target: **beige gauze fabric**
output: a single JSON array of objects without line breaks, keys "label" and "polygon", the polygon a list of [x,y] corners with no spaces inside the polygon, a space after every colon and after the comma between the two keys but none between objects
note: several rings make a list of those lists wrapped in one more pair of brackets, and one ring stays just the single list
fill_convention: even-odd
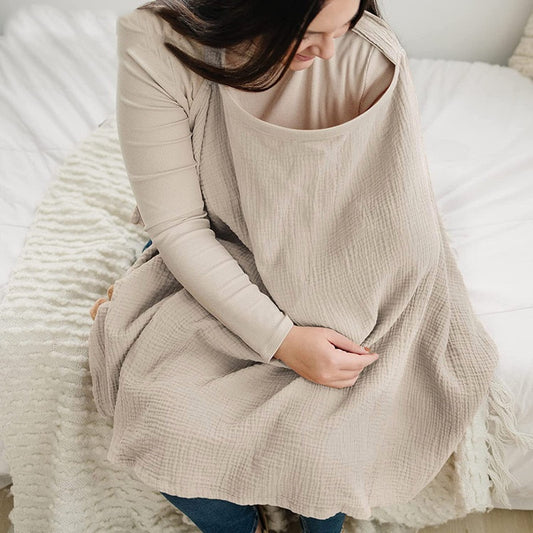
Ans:
[{"label": "beige gauze fabric", "polygon": [[260,120],[241,107],[228,88],[207,82],[195,97],[189,118],[202,193],[214,233],[251,279],[298,325],[328,327],[381,355],[377,361],[364,369],[353,387],[337,389],[308,381],[276,358],[267,363],[243,341],[200,305],[168,270],[154,244],[145,250],[123,277],[116,281],[112,299],[100,306],[89,337],[89,359],[96,405],[101,414],[113,417],[114,429],[107,459],[132,469],[141,480],[158,490],[184,497],[220,498],[243,504],[268,504],[322,519],[341,511],[355,518],[370,519],[372,507],[408,502],[434,478],[455,449],[486,396],[498,358],[497,347],[475,315],[438,211],[426,160],[416,97],[405,52],[387,23],[367,12],[354,30],[394,63],[393,80],[380,99],[362,114],[333,127],[310,130],[291,129]]}]

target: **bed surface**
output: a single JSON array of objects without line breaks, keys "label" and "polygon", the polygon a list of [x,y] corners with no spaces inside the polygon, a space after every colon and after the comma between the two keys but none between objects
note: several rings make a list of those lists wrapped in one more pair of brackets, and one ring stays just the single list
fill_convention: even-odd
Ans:
[{"label": "bed surface", "polygon": [[[502,357],[496,371],[513,392],[518,429],[533,434],[533,357],[529,333],[533,319],[533,200],[533,82],[510,68],[486,63],[420,59],[409,59],[419,102],[425,143],[435,195],[475,312],[498,345]],[[3,252],[0,258],[0,302],[7,291],[9,277],[22,250],[26,234],[42,197],[65,156],[114,110],[115,88],[115,14],[110,11],[64,11],[48,6],[32,5],[16,12],[6,23],[4,35],[0,37],[0,106],[3,126],[0,131],[0,242]],[[508,494],[514,509],[533,509],[533,450],[525,454],[515,447],[507,447],[505,461],[518,481]],[[0,458],[0,486],[8,467]]]}]

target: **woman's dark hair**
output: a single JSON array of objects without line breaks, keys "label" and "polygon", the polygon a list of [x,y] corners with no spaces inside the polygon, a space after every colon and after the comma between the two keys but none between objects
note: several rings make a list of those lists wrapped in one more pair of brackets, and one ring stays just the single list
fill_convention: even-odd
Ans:
[{"label": "woman's dark hair", "polygon": [[[246,61],[236,67],[228,68],[208,63],[183,51],[170,42],[165,42],[165,47],[188,68],[206,79],[243,90],[257,92],[265,90],[276,84],[286,72],[309,25],[328,0],[154,0],[136,8],[150,10],[169,23],[176,32],[197,43],[215,49],[234,49],[250,42]],[[360,0],[359,8],[350,25],[352,29],[366,10],[380,17],[377,0]]]}]

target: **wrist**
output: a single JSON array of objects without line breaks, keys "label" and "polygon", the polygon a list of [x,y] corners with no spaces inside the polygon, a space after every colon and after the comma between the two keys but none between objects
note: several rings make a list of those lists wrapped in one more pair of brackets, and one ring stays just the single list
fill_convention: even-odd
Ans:
[{"label": "wrist", "polygon": [[277,359],[283,362],[282,356],[287,347],[289,341],[288,340],[292,333],[295,328],[294,323],[274,354],[273,358]]},{"label": "wrist", "polygon": [[286,332],[284,337],[277,349],[272,356],[272,359],[277,359],[280,361],[284,362],[281,356],[282,356],[283,351],[286,349],[288,340],[295,327],[294,323],[289,319],[288,318],[289,326],[288,331]]}]

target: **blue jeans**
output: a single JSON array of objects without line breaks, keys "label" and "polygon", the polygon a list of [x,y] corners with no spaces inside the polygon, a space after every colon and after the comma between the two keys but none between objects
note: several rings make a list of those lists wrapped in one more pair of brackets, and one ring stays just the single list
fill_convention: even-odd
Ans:
[{"label": "blue jeans", "polygon": [[[183,513],[189,517],[203,533],[254,533],[259,522],[258,510],[255,505],[239,505],[222,499],[192,498],[184,498],[160,492],[163,496]],[[340,512],[333,516],[325,519],[319,519],[300,515],[300,523],[304,533],[340,533],[346,515]]]}]

